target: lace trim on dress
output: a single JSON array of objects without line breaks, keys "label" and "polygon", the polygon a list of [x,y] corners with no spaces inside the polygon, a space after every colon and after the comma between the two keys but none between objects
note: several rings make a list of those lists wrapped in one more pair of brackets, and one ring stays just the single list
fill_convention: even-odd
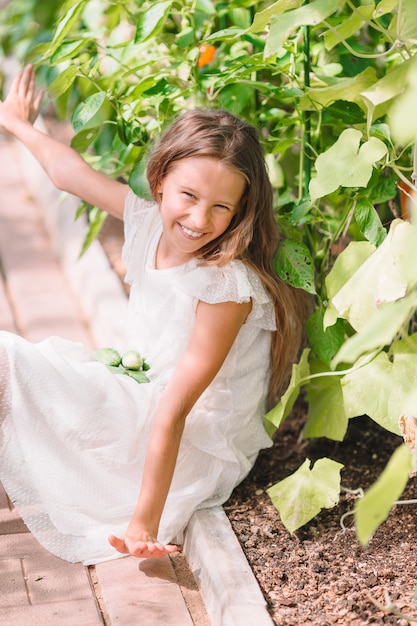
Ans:
[{"label": "lace trim on dress", "polygon": [[276,330],[275,315],[273,306],[263,287],[262,282],[253,270],[241,261],[233,261],[225,266],[218,266],[188,265],[184,267],[184,271],[173,277],[173,285],[184,293],[198,300],[212,304],[231,301],[241,303],[252,300],[252,310],[246,323],[252,323],[266,330],[272,331]]}]

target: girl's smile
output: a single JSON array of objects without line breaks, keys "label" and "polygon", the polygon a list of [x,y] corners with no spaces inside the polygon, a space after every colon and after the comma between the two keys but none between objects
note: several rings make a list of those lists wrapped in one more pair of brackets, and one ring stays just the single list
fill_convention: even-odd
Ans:
[{"label": "girl's smile", "polygon": [[237,213],[246,185],[246,181],[243,175],[226,166],[219,160],[208,157],[193,157],[179,160],[157,186],[157,192],[161,195],[160,208],[163,225],[163,231],[157,251],[156,266],[160,269],[176,266],[186,262],[198,252],[202,247],[220,236],[229,226],[233,217]]}]

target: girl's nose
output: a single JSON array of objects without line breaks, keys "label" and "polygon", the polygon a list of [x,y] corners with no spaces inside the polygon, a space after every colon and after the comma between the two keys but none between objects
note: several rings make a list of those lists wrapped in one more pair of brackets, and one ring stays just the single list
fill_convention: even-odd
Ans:
[{"label": "girl's nose", "polygon": [[197,203],[193,208],[192,215],[192,219],[195,227],[199,229],[204,229],[210,222],[210,218],[211,212],[209,207],[203,203]]}]

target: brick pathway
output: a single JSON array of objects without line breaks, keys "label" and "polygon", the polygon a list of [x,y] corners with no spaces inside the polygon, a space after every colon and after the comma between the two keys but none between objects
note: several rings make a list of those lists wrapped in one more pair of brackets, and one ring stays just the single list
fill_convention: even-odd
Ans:
[{"label": "brick pathway", "polygon": [[[150,626],[208,626],[209,622],[194,582],[189,576],[182,556],[155,561],[124,558],[89,567],[68,563],[52,555],[41,547],[28,531],[13,508],[0,484],[0,624],[6,626],[91,626],[95,625]],[[30,198],[18,165],[17,145],[0,135],[0,328],[23,335],[33,342],[54,334],[94,346],[94,336],[68,280],[55,256],[38,206]]]}]

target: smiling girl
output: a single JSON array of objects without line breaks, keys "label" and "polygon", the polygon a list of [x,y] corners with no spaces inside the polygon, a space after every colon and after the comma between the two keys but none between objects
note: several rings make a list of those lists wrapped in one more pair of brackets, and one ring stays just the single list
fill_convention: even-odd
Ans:
[{"label": "smiling girl", "polygon": [[125,346],[147,355],[150,383],[139,385],[128,376],[116,376],[81,345],[53,337],[34,345],[12,333],[0,332],[0,480],[31,531],[47,549],[64,559],[89,564],[127,554],[142,557],[161,557],[175,549],[194,510],[223,503],[252,468],[260,450],[272,444],[263,427],[263,414],[284,389],[301,344],[306,309],[304,295],[281,281],[272,269],[272,260],[279,238],[273,210],[272,191],[256,129],[227,112],[218,110],[186,111],[166,131],[149,159],[147,175],[153,202],[138,198],[127,185],[112,180],[90,167],[75,151],[32,127],[42,98],[35,94],[33,69],[29,66],[15,78],[7,97],[0,105],[0,124],[30,149],[56,186],[125,221],[125,240],[123,255],[127,268],[126,281],[131,285]]}]

